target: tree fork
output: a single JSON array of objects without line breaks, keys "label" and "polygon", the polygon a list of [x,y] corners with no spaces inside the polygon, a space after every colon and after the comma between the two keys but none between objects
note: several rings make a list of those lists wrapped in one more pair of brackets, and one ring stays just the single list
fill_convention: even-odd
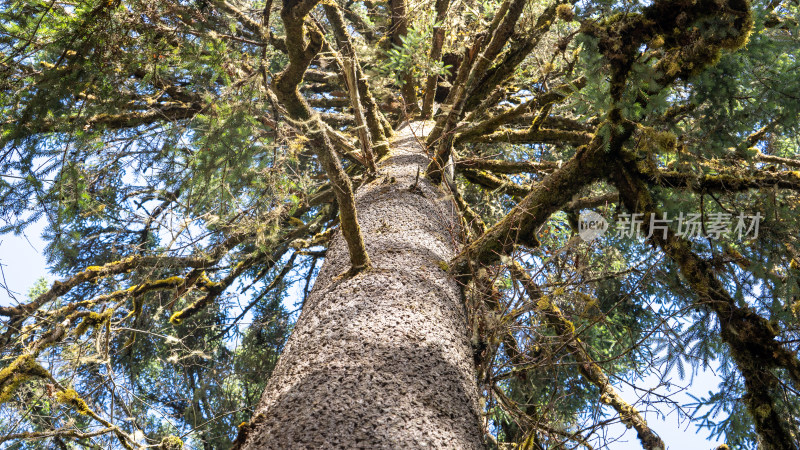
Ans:
[{"label": "tree fork", "polygon": [[570,82],[555,87],[546,93],[524,102],[508,111],[498,114],[468,128],[460,133],[456,139],[456,144],[468,141],[473,138],[490,134],[495,131],[502,125],[510,122],[519,116],[527,112],[543,108],[548,105],[562,101],[571,95],[575,91],[582,89],[586,84],[586,77],[581,77]]},{"label": "tree fork", "polygon": [[465,102],[464,111],[469,112],[475,110],[482,101],[487,96],[511,76],[516,68],[536,47],[555,21],[556,9],[562,2],[557,2],[545,9],[537,19],[533,31],[524,40],[513,42],[501,61],[491,68],[483,72],[475,73],[480,77]]},{"label": "tree fork", "polygon": [[596,135],[588,145],[580,147],[572,158],[564,166],[545,177],[542,181],[533,186],[530,193],[526,196],[508,214],[462,251],[450,264],[451,272],[459,278],[471,276],[473,266],[494,264],[503,256],[511,253],[518,243],[532,247],[538,246],[536,231],[549,217],[553,213],[571,200],[583,187],[599,180],[605,176],[603,168],[609,158],[614,157],[633,132],[632,128],[625,127],[621,134],[612,136],[609,146],[610,152],[605,151],[602,137]]},{"label": "tree fork", "polygon": [[526,0],[506,0],[500,7],[490,27],[488,41],[479,36],[469,50],[461,64],[454,85],[456,89],[451,90],[445,103],[449,105],[448,113],[439,115],[435,128],[428,139],[428,145],[437,144],[434,158],[426,171],[427,175],[435,180],[439,179],[453,143],[452,132],[456,126],[464,117],[464,102],[473,93],[478,77],[482,76],[488,67],[494,60],[513,33],[517,21],[521,16]]}]

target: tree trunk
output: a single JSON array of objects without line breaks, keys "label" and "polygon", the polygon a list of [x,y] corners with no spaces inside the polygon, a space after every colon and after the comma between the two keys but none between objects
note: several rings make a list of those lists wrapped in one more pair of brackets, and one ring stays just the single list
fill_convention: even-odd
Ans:
[{"label": "tree trunk", "polygon": [[380,176],[357,191],[357,210],[372,268],[351,278],[345,275],[350,265],[346,246],[340,234],[332,240],[326,260],[261,400],[244,445],[247,449],[276,448],[482,448],[478,395],[462,292],[457,283],[446,273],[446,262],[456,254],[461,227],[450,199],[423,176],[428,160],[422,149],[421,123],[402,128],[393,142],[391,155],[379,166]]}]

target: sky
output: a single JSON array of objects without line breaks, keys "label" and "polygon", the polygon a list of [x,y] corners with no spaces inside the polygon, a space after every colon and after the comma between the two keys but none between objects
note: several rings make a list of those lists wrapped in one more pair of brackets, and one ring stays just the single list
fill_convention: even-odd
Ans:
[{"label": "sky", "polygon": [[26,229],[24,235],[17,236],[13,235],[0,235],[0,268],[5,279],[3,284],[11,291],[11,295],[5,290],[0,289],[0,306],[15,304],[14,297],[19,302],[26,302],[26,293],[40,277],[46,277],[50,282],[56,279],[48,273],[43,252],[45,245],[41,238],[43,223],[37,222]]},{"label": "sky", "polygon": [[[44,257],[42,253],[45,245],[40,236],[43,228],[41,223],[29,226],[24,236],[5,235],[0,237],[0,263],[7,287],[18,301],[22,302],[26,300],[26,294],[39,277],[46,277],[50,283],[58,279],[48,273]],[[681,421],[676,412],[663,411],[667,417],[662,418],[653,413],[643,413],[650,426],[662,439],[670,450],[709,450],[714,449],[724,442],[707,439],[708,431],[702,431],[698,434],[694,425],[685,420]],[[708,371],[696,375],[693,380],[680,380],[676,372],[670,373],[666,381],[670,381],[675,400],[681,403],[692,403],[691,394],[700,397],[715,389],[720,380],[712,372]],[[636,436],[635,430],[626,430],[622,424],[617,424],[610,427],[608,436],[620,437],[606,448],[610,450],[640,450],[641,446]],[[634,403],[641,393],[622,383],[617,383],[616,387],[628,403]],[[655,388],[659,383],[658,378],[652,377],[636,381],[636,386],[641,389]],[[6,291],[0,289],[0,306],[16,304]],[[656,391],[663,394],[667,393],[666,387],[661,387]],[[290,305],[295,304],[295,299],[288,298],[286,303]],[[614,410],[605,405],[607,414],[612,414]],[[640,410],[645,409],[635,405]],[[685,388],[682,392],[674,393]]]}]

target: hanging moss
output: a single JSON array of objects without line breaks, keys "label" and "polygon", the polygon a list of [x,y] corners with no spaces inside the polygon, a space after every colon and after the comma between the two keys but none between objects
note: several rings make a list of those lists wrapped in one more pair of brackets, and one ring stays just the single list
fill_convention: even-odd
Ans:
[{"label": "hanging moss", "polygon": [[574,12],[571,6],[567,4],[559,4],[556,9],[556,16],[561,20],[568,22],[572,21],[574,18]]}]

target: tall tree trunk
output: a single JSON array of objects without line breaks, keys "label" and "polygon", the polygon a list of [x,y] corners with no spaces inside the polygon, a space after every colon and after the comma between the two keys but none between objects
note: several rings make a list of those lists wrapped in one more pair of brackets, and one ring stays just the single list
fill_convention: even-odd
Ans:
[{"label": "tall tree trunk", "polygon": [[344,274],[350,266],[346,245],[340,234],[332,240],[324,265],[264,393],[243,447],[247,448],[416,448],[423,447],[468,449],[482,447],[477,388],[462,294],[458,285],[446,272],[446,264],[455,254],[461,228],[450,199],[422,175],[428,162],[422,148],[421,123],[402,128],[394,140],[390,156],[379,166],[380,176],[357,191],[357,210],[372,268],[351,278]]}]

